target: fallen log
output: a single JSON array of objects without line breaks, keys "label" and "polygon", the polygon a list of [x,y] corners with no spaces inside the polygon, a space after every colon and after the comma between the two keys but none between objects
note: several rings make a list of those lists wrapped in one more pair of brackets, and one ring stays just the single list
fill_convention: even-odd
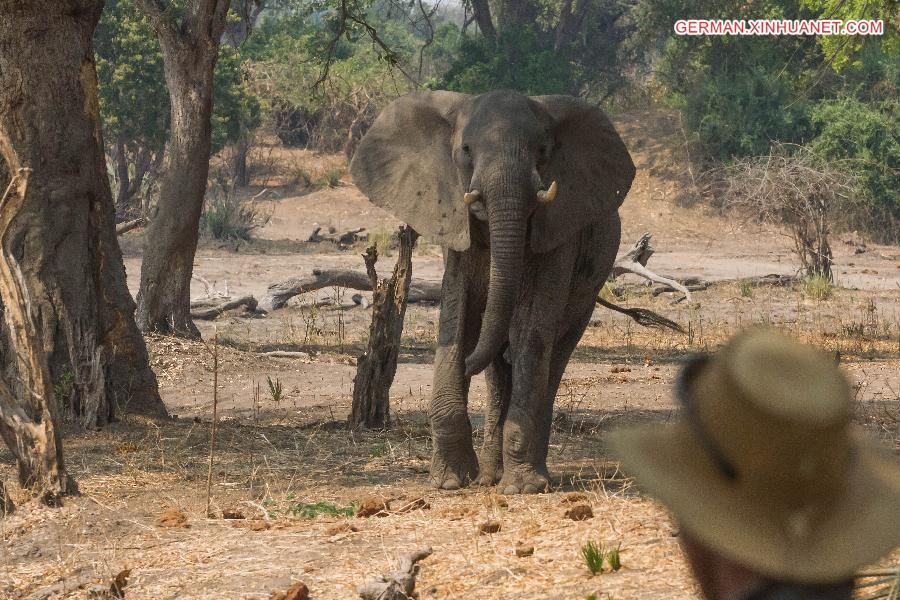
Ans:
[{"label": "fallen log", "polygon": [[144,227],[148,223],[148,219],[145,217],[141,217],[136,219],[128,221],[123,222],[116,224],[116,235],[122,235],[127,232],[137,228]]},{"label": "fallen log", "polygon": [[[225,312],[238,308],[244,307],[246,312],[253,312],[257,310],[258,302],[253,296],[245,296],[234,299],[203,299],[191,302],[191,317],[195,319],[212,320],[216,318]],[[211,305],[210,302],[217,302]]]},{"label": "fallen log", "polygon": [[[263,301],[263,305],[274,310],[283,308],[289,299],[297,295],[330,287],[340,287],[353,289],[361,291],[373,291],[372,284],[367,274],[361,271],[337,269],[313,269],[311,276],[291,278],[279,283],[271,284]],[[408,302],[412,303],[423,302],[440,302],[441,283],[420,280],[410,283]]]},{"label": "fallen log", "polygon": [[641,326],[659,329],[668,329],[676,331],[680,333],[686,333],[683,327],[677,323],[666,318],[651,310],[642,308],[629,308],[621,307],[598,297],[596,302],[605,307],[630,317]]},{"label": "fallen log", "polygon": [[357,591],[362,600],[407,600],[414,597],[415,579],[419,568],[417,563],[431,555],[432,551],[431,547],[426,547],[401,558],[398,569],[389,575],[380,577],[359,587]]}]

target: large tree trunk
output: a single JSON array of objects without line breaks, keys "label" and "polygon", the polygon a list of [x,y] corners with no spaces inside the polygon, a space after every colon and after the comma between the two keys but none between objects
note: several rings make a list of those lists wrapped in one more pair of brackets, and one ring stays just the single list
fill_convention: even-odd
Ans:
[{"label": "large tree trunk", "polygon": [[190,317],[190,282],[198,238],[199,224],[207,182],[211,144],[211,123],[214,69],[229,2],[225,0],[196,0],[187,8],[180,24],[175,21],[172,10],[166,10],[155,0],[138,0],[138,4],[148,16],[158,34],[163,55],[165,76],[171,103],[171,128],[162,175],[157,209],[147,230],[147,241],[144,252],[138,301],[137,322],[141,330],[197,338],[200,334]]},{"label": "large tree trunk", "polygon": [[[28,194],[28,182],[31,172],[29,168],[19,168],[12,174],[10,183],[0,199],[0,297],[4,305],[4,322],[9,333],[9,342],[15,357],[16,380],[13,386],[0,378],[0,435],[16,458],[20,485],[40,495],[47,504],[55,504],[60,496],[77,493],[77,485],[65,470],[56,402],[57,389],[51,377],[46,355],[41,343],[40,331],[34,317],[31,295],[25,285],[25,278],[15,257],[13,249],[15,222],[20,216]],[[0,489],[4,514],[9,504],[9,499],[4,490]]]},{"label": "large tree trunk", "polygon": [[[27,196],[16,221],[11,244],[22,271],[49,364],[50,375],[62,397],[57,399],[66,415],[88,426],[101,426],[113,418],[117,406],[158,416],[165,414],[143,340],[134,323],[134,304],[126,286],[124,267],[114,228],[114,213],[102,144],[92,37],[103,4],[101,0],[58,1],[48,0],[0,0],[0,155],[7,175],[17,173],[19,168],[32,168]],[[0,361],[8,375],[16,369],[7,331]]]}]

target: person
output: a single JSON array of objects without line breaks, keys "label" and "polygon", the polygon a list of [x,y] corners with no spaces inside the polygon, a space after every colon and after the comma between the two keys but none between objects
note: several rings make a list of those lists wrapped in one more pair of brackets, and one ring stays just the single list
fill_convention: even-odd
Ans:
[{"label": "person", "polygon": [[712,600],[774,600],[851,599],[857,568],[873,562],[900,544],[900,469],[896,458],[851,426],[851,386],[832,358],[771,329],[755,329],[736,336],[715,354],[695,356],[683,367],[675,388],[682,412],[674,424],[624,428],[610,434],[609,445],[625,472],[635,476],[637,483],[668,507],[679,526],[682,548],[705,598]]}]

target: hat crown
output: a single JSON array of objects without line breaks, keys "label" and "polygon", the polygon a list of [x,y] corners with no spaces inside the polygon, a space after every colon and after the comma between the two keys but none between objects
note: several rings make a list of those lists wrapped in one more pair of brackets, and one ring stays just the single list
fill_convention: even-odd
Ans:
[{"label": "hat crown", "polygon": [[772,331],[757,330],[738,337],[711,360],[688,389],[702,429],[737,473],[735,484],[762,501],[788,508],[827,504],[829,499],[842,492],[842,482],[849,467],[850,445],[848,428],[850,417],[850,389],[846,380],[830,359],[818,351]]}]

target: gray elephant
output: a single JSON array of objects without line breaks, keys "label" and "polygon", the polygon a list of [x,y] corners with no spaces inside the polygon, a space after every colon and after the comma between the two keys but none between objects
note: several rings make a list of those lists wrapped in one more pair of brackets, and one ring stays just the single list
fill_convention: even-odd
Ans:
[{"label": "gray elephant", "polygon": [[[369,199],[444,248],[444,270],[432,397],[429,412],[434,447],[430,475],[438,488],[455,489],[472,481],[497,487],[503,493],[534,493],[548,489],[550,479],[546,464],[554,400],[567,362],[589,322],[598,292],[610,273],[620,241],[619,210],[636,172],[626,147],[601,109],[568,95],[529,97],[511,91],[496,91],[477,96],[441,91],[400,98],[386,107],[363,138],[350,166],[354,182]],[[485,369],[490,399],[485,420],[484,446],[479,458],[474,451],[467,399],[471,377]]]}]

